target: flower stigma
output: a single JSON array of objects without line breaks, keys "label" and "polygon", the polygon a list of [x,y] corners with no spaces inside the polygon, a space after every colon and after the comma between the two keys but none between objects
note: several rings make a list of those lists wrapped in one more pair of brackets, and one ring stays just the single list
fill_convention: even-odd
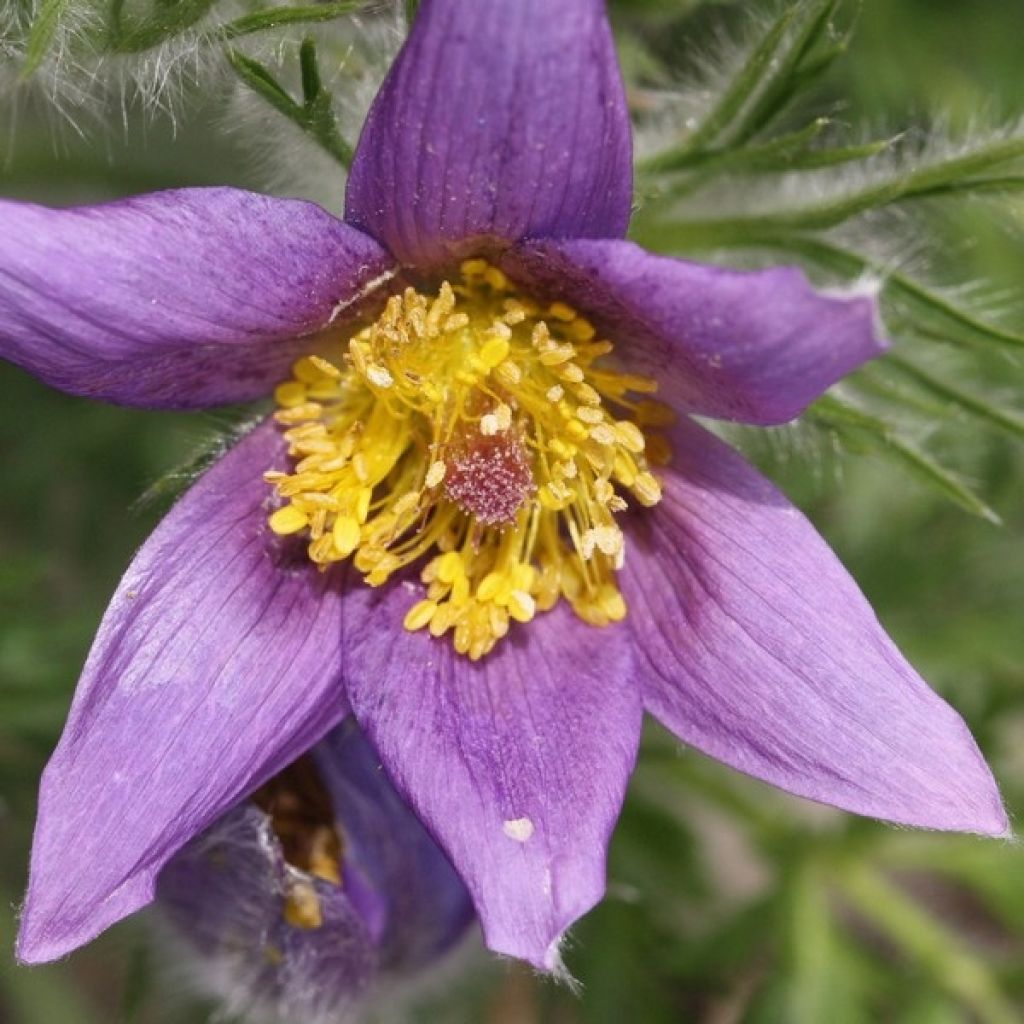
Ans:
[{"label": "flower stigma", "polygon": [[268,519],[274,533],[308,537],[308,557],[323,569],[349,557],[369,585],[378,586],[422,558],[426,595],[405,614],[404,627],[440,636],[452,631],[456,651],[478,660],[509,632],[511,620],[526,623],[564,598],[585,622],[601,627],[624,618],[627,607],[615,579],[625,557],[624,538],[615,516],[628,508],[627,494],[646,507],[659,502],[662,490],[648,465],[666,463],[671,454],[665,437],[650,430],[671,423],[671,409],[652,399],[656,382],[597,365],[613,348],[588,321],[563,302],[541,305],[520,294],[501,270],[480,259],[463,261],[459,283],[444,282],[434,296],[410,288],[390,298],[377,321],[353,336],[337,360],[311,354],[295,363],[292,378],[276,388],[277,413],[294,464],[290,473],[271,471],[264,475],[283,502]]}]

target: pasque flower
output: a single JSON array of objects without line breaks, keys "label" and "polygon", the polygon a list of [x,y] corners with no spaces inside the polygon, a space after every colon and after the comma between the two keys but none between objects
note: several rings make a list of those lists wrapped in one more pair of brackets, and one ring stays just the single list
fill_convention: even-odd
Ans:
[{"label": "pasque flower", "polygon": [[318,1020],[337,1022],[344,1011],[356,1011],[379,994],[431,967],[463,937],[473,917],[469,895],[446,858],[380,772],[376,753],[349,720],[175,855],[159,876],[156,901],[190,959],[196,982],[225,1001],[228,1012],[313,1024]]},{"label": "pasque flower", "polygon": [[45,773],[18,954],[30,963],[60,956],[151,899],[160,867],[193,836],[353,713],[395,783],[467,882],[491,948],[554,969],[563,932],[603,895],[606,847],[635,758],[645,709],[692,747],[794,793],[902,824],[1001,835],[1008,826],[994,782],[960,717],[928,688],[887,638],[858,589],[801,513],[692,415],[766,425],[790,420],[827,387],[882,349],[870,297],[816,293],[797,269],[738,272],[655,256],[624,240],[631,200],[630,129],[609,30],[600,0],[426,0],[370,112],[350,173],[344,222],[311,205],[224,189],[176,190],[90,208],[58,210],[12,203],[0,207],[2,352],[49,383],[72,393],[146,407],[200,407],[275,395],[279,408],[197,480],[134,559],[101,625],[59,746]]}]

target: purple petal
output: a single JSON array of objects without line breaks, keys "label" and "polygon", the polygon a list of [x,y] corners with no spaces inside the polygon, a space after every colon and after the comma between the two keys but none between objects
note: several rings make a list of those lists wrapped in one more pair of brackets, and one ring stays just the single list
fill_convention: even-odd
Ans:
[{"label": "purple petal", "polygon": [[0,354],[62,391],[131,405],[186,408],[249,400],[265,395],[287,375],[290,364],[309,344],[300,338],[322,328],[359,299],[393,262],[376,243],[313,204],[267,197],[228,188],[194,188],[156,193],[98,206],[64,210],[0,200]]},{"label": "purple petal", "polygon": [[552,970],[558,967],[558,944],[565,930],[601,898],[605,885],[606,848],[636,755],[641,719],[640,696],[629,675],[631,655],[626,631],[618,626],[600,630],[580,624],[564,606],[517,627],[494,651],[475,664],[454,652],[450,639],[403,631],[400,622],[417,596],[401,585],[349,593],[345,616],[346,684],[355,714],[376,747],[393,781],[451,858],[473,896],[489,948]]},{"label": "purple petal", "polygon": [[447,858],[393,788],[381,766],[379,757],[352,720],[333,730],[313,751],[345,836],[345,869],[357,868],[379,899],[384,901],[386,923],[378,940],[382,968],[403,972],[427,965],[463,937],[474,915],[469,894]]},{"label": "purple petal", "polygon": [[260,474],[284,459],[283,445],[274,424],[258,427],[208,471],[168,515],[131,564],[104,618],[84,670],[65,731],[43,776],[29,887],[17,953],[24,962],[40,962],[61,956],[152,899],[154,876],[167,858],[243,795],[309,747],[348,712],[340,681],[340,592],[335,580],[276,542],[265,526],[268,487]]},{"label": "purple petal", "polygon": [[447,259],[467,240],[491,237],[514,240],[524,237],[615,237],[623,235],[628,221],[632,192],[629,118],[603,0],[518,0],[514,3],[482,3],[478,0],[423,0],[406,43],[378,94],[362,133],[348,183],[346,218],[384,243],[404,264],[433,266]]},{"label": "purple petal", "polygon": [[568,302],[595,320],[612,342],[619,341],[618,357],[627,370],[653,376],[661,382],[664,399],[695,414],[762,425],[791,421],[828,387],[886,348],[878,333],[876,303],[866,295],[841,297],[816,292],[797,268],[739,271],[681,261],[649,253],[633,243],[615,240],[558,241],[527,244],[508,255],[504,268],[539,295]]},{"label": "purple petal", "polygon": [[[189,963],[190,982],[226,999],[225,1010],[233,1016],[272,1011],[275,1020],[344,1020],[372,984],[378,969],[377,949],[362,917],[341,888],[286,865],[280,843],[270,830],[268,817],[253,804],[243,804],[232,811],[172,859],[158,879],[160,909],[201,959]],[[314,890],[323,921],[317,928],[299,928],[287,923],[284,914],[289,886],[300,880]]]},{"label": "purple petal", "polygon": [[853,811],[907,825],[1002,835],[1008,823],[993,779],[962,719],[924,683],[887,637],[861,592],[807,520],[770,484],[724,444],[690,422],[676,432],[673,468],[664,475],[664,503],[633,520],[624,576],[632,632],[648,663],[643,673],[646,707],[688,744],[736,768],[796,794]]}]

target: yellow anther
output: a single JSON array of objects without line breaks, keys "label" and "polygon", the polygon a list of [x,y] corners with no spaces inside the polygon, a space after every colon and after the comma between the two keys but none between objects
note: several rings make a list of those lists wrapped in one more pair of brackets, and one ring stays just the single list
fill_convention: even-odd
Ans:
[{"label": "yellow anther", "polygon": [[429,625],[429,630],[432,635],[436,637],[441,637],[454,622],[455,616],[455,609],[449,604],[444,604],[439,606],[433,615]]},{"label": "yellow anther", "polygon": [[479,600],[485,602],[494,600],[505,584],[505,577],[500,572],[492,572],[485,576],[477,588],[476,595]]},{"label": "yellow anther", "polygon": [[306,527],[310,523],[307,514],[292,504],[288,504],[278,509],[269,517],[269,525],[272,531],[279,535],[288,535],[293,534]]},{"label": "yellow anther", "polygon": [[403,623],[406,630],[415,631],[423,628],[429,625],[438,608],[437,604],[430,600],[421,600],[412,606],[406,614]]},{"label": "yellow anther", "polygon": [[631,486],[638,499],[644,506],[653,506],[661,500],[662,494],[660,485],[654,476],[649,472],[643,472],[637,476]]},{"label": "yellow anther", "polygon": [[319,897],[312,883],[305,881],[292,883],[288,890],[283,915],[286,922],[293,927],[308,930],[320,929],[323,923],[323,915]]},{"label": "yellow anther", "polygon": [[513,590],[510,595],[507,607],[510,616],[520,622],[528,622],[534,617],[536,610],[536,604],[534,598],[527,592],[520,590]]},{"label": "yellow anther", "polygon": [[470,596],[471,588],[470,581],[464,574],[455,579],[452,585],[450,599],[454,605],[461,605],[467,602]]},{"label": "yellow anther", "polygon": [[614,585],[606,584],[599,589],[597,600],[600,607],[609,620],[615,622],[620,621],[626,617],[627,611],[626,603],[620,591]]},{"label": "yellow anther", "polygon": [[363,487],[358,490],[355,505],[355,517],[361,525],[366,522],[372,497],[372,489],[368,487]]},{"label": "yellow anther", "polygon": [[313,366],[324,376],[336,380],[340,379],[342,375],[341,370],[331,362],[317,355],[311,355],[309,359]]},{"label": "yellow anther", "polygon": [[522,380],[522,371],[516,363],[509,361],[505,361],[495,369],[495,374],[500,382],[509,387],[513,387],[519,384]]},{"label": "yellow anther", "polygon": [[554,455],[563,460],[570,460],[575,458],[578,451],[577,446],[566,441],[560,438],[553,438],[549,446]]},{"label": "yellow anther", "polygon": [[305,404],[307,391],[305,385],[298,381],[289,381],[275,387],[274,396],[276,403],[285,408],[293,408]]},{"label": "yellow anther", "polygon": [[462,559],[458,552],[450,551],[439,558],[437,569],[437,577],[440,581],[450,584],[464,574]]},{"label": "yellow anther", "polygon": [[488,265],[486,269],[483,273],[483,277],[490,286],[497,291],[504,291],[508,289],[509,285],[508,279],[502,271],[495,267]]},{"label": "yellow anther", "polygon": [[550,316],[559,321],[568,322],[575,320],[577,314],[573,308],[562,302],[554,302],[548,308],[548,312]]},{"label": "yellow anther", "polygon": [[637,425],[630,421],[623,420],[615,423],[615,433],[622,444],[630,451],[637,454],[643,452],[645,448],[645,439],[643,433]]},{"label": "yellow anther", "polygon": [[594,483],[593,487],[595,499],[602,504],[607,504],[611,501],[615,494],[614,489],[607,479],[603,478],[598,478]]},{"label": "yellow anther", "polygon": [[551,367],[566,363],[576,355],[574,347],[570,344],[565,344],[546,349],[540,353],[539,358],[540,363],[545,366]]},{"label": "yellow anther", "polygon": [[470,322],[468,315],[464,313],[453,313],[445,319],[443,326],[444,332],[454,332],[462,329],[468,326]]},{"label": "yellow anther", "polygon": [[315,361],[315,357],[303,357],[294,364],[292,371],[295,379],[301,382],[309,384],[318,383],[324,375]]},{"label": "yellow anther", "polygon": [[369,382],[375,386],[382,389],[388,389],[394,384],[394,380],[389,370],[384,366],[377,364],[372,364],[367,366],[365,375]]},{"label": "yellow anther", "polygon": [[605,414],[600,408],[596,408],[592,406],[580,406],[575,412],[576,417],[585,424],[595,425],[605,421]]},{"label": "yellow anther", "polygon": [[567,333],[574,341],[585,342],[590,340],[595,336],[596,332],[594,327],[587,319],[578,317],[571,322],[567,328]]},{"label": "yellow anther", "polygon": [[515,588],[522,591],[531,592],[535,584],[537,576],[537,572],[532,565],[520,563],[515,569],[513,573],[513,581]]},{"label": "yellow anther", "polygon": [[500,337],[492,337],[483,345],[478,354],[481,363],[489,370],[495,368],[506,359],[510,351],[510,345],[507,339]]},{"label": "yellow anther", "polygon": [[489,265],[486,260],[480,259],[467,259],[462,262],[460,266],[461,273],[466,277],[482,277],[488,269]]},{"label": "yellow anther", "polygon": [[360,525],[358,520],[350,516],[340,516],[335,521],[333,527],[333,538],[334,544],[340,556],[345,557],[351,554],[359,544],[360,538]]},{"label": "yellow anther", "polygon": [[429,467],[425,479],[425,486],[430,489],[437,487],[443,481],[446,470],[445,464],[441,461],[434,461]]},{"label": "yellow anther", "polygon": [[590,431],[583,423],[576,419],[572,419],[565,426],[566,433],[575,441],[585,441],[590,435]]}]

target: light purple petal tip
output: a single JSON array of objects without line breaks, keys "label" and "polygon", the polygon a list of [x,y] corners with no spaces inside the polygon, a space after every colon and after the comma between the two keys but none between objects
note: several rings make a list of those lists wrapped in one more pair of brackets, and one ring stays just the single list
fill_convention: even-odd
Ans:
[{"label": "light purple petal tip", "polygon": [[807,520],[770,484],[723,443],[690,422],[676,430],[673,467],[664,474],[664,503],[633,521],[623,580],[633,634],[647,661],[644,677],[646,707],[688,744],[736,768],[796,794],[859,813],[906,825],[1000,836],[1008,831],[1007,819],[993,777],[960,716],[925,684],[886,635],[859,589]]},{"label": "light purple petal tip", "polygon": [[566,929],[600,899],[604,892],[606,848],[636,756],[642,712],[639,692],[630,679],[628,638],[621,626],[600,630],[582,625],[564,605],[520,626],[477,664],[454,652],[450,639],[403,631],[399,624],[416,596],[401,586],[350,592],[345,615],[346,684],[353,708],[396,785],[450,857],[471,892],[490,949],[524,959],[543,970],[558,969],[558,945]]},{"label": "light purple petal tip", "polygon": [[467,240],[491,236],[511,241],[524,237],[618,237],[628,224],[632,189],[630,125],[603,0],[517,0],[513,3],[483,3],[478,0],[423,0],[406,43],[374,103],[359,142],[348,183],[346,218],[384,243],[405,264],[431,267],[444,262]]},{"label": "light purple petal tip", "polygon": [[830,386],[887,347],[879,334],[876,301],[867,295],[841,296],[814,291],[801,271],[795,268],[743,271],[691,263],[649,253],[632,243],[614,239],[529,243],[507,255],[505,267],[516,278],[546,297],[563,299],[591,317],[618,347],[617,354],[625,369],[657,378],[667,402],[708,417],[765,425],[791,421]]},{"label": "light purple petal tip", "polygon": [[283,461],[283,445],[274,425],[267,423],[249,434],[190,489],[147,541],[123,578],[101,625],[84,670],[65,731],[43,776],[27,897],[21,923],[17,955],[25,962],[43,962],[63,955],[152,899],[155,874],[173,853],[243,795],[316,742],[348,710],[340,682],[340,591],[301,556],[280,547],[265,526],[267,490],[261,472]]},{"label": "light purple petal tip", "polygon": [[199,407],[250,400],[266,395],[286,374],[291,363],[309,345],[300,338],[324,327],[341,309],[354,305],[372,283],[388,272],[394,261],[373,241],[313,204],[264,196],[228,188],[195,188],[154,193],[98,206],[60,209],[0,200],[0,356],[19,365],[52,386],[74,394],[145,407]]}]

